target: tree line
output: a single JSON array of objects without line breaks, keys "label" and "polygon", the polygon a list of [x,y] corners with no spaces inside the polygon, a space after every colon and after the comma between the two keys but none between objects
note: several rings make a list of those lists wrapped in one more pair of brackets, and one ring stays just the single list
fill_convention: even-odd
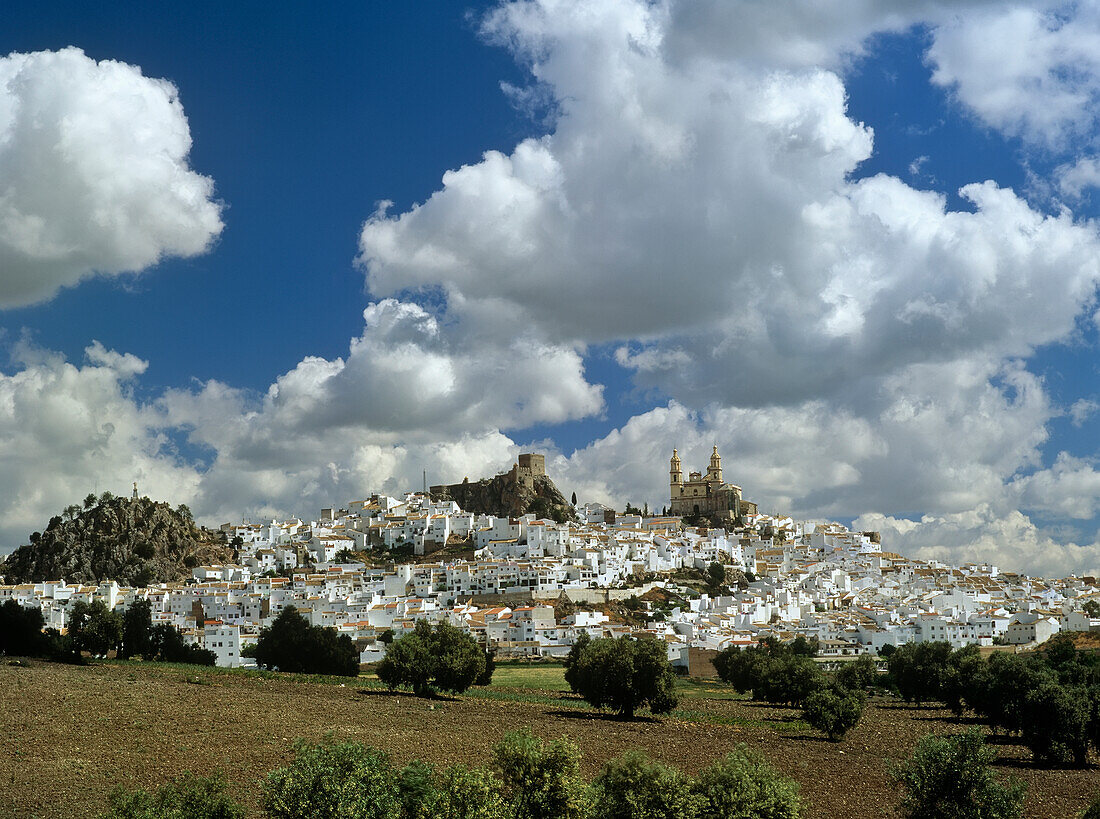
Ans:
[{"label": "tree line", "polygon": [[760,701],[803,708],[803,719],[836,741],[858,724],[868,690],[891,690],[907,702],[918,705],[940,701],[960,717],[969,710],[983,720],[992,731],[1018,736],[1038,764],[1086,766],[1090,748],[1100,752],[1100,653],[1077,650],[1069,633],[1053,637],[1041,651],[1018,654],[998,652],[984,658],[976,645],[954,648],[947,642],[925,642],[885,648],[887,674],[879,676],[873,658],[865,655],[844,664],[835,674],[827,675],[813,659],[815,641],[795,640],[791,645],[770,637],[747,649],[729,647],[717,655],[713,663],[721,680]]},{"label": "tree line", "polygon": [[196,645],[187,644],[178,630],[170,624],[153,625],[150,604],[144,600],[135,601],[122,613],[111,610],[100,599],[91,602],[77,601],[70,609],[66,635],[55,629],[46,629],[41,609],[23,607],[12,599],[0,605],[0,654],[38,658],[71,663],[82,663],[84,651],[94,657],[105,657],[113,650],[121,660],[139,656],[144,659],[205,665],[215,665],[215,654]]}]

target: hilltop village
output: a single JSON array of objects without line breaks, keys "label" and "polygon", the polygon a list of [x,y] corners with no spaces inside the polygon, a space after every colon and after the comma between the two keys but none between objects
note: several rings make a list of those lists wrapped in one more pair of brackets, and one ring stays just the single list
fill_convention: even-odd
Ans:
[{"label": "hilltop village", "polygon": [[[838,523],[811,523],[763,513],[722,477],[721,456],[715,446],[706,473],[691,472],[684,481],[679,453],[671,457],[669,515],[622,514],[595,502],[575,507],[574,519],[561,522],[531,514],[501,517],[464,511],[442,486],[396,498],[381,494],[320,511],[318,518],[226,523],[220,529],[237,556],[234,563],[195,566],[188,581],[133,588],[109,580],[92,586],[55,581],[0,585],[0,599],[42,609],[47,627],[64,630],[73,603],[98,599],[120,612],[140,598],[151,602],[154,624],[174,624],[188,640],[215,652],[219,666],[250,665],[241,653],[286,606],[293,606],[315,625],[332,627],[354,639],[364,664],[381,660],[391,639],[412,630],[417,620],[446,621],[467,631],[500,657],[562,658],[582,631],[594,637],[633,634],[664,641],[672,664],[698,671],[711,653],[732,646],[749,647],[765,636],[818,638],[823,658],[877,654],[883,646],[926,641],[1027,646],[1043,642],[1059,630],[1100,630],[1100,591],[1094,578],[1041,579],[1018,575],[984,563],[953,566],[910,559],[883,549],[877,533],[850,531]],[[512,472],[529,481],[544,473],[542,456],[522,455]]]}]

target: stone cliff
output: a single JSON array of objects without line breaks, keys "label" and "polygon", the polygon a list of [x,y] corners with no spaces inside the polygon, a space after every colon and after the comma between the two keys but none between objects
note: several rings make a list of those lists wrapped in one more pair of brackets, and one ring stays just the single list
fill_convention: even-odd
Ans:
[{"label": "stone cliff", "polygon": [[521,515],[530,512],[542,518],[550,518],[560,522],[576,519],[574,509],[547,475],[536,475],[525,478],[517,475],[514,469],[510,472],[474,482],[466,482],[433,488],[433,497],[448,498],[455,501],[463,510],[483,514],[489,514],[500,517]]},{"label": "stone cliff", "polygon": [[128,499],[104,493],[99,499],[89,495],[82,506],[71,506],[50,520],[44,532],[31,534],[29,544],[19,547],[0,566],[0,572],[8,583],[54,580],[92,584],[111,578],[122,585],[141,586],[153,583],[180,581],[190,576],[190,569],[201,564],[230,562],[234,556],[221,533],[197,528],[188,508],[182,505],[174,509],[169,504],[144,498]]}]

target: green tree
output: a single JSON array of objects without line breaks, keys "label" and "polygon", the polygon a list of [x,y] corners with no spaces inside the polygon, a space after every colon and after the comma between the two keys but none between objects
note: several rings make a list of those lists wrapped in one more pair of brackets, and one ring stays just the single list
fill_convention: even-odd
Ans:
[{"label": "green tree", "polygon": [[211,666],[215,666],[216,658],[214,652],[207,650],[196,644],[189,644],[185,643],[181,634],[173,625],[164,623],[154,626],[150,642],[150,653],[160,661]]},{"label": "green tree", "polygon": [[0,607],[0,655],[36,657],[46,654],[47,639],[43,632],[45,622],[41,609],[25,607],[9,598]]},{"label": "green tree", "polygon": [[984,744],[979,731],[973,730],[966,733],[948,737],[926,736],[919,741],[911,758],[896,769],[894,775],[902,790],[900,805],[902,815],[911,819],[1016,819],[1022,815],[1022,805],[1026,784],[1016,781],[1001,783],[990,768],[994,755]]},{"label": "green tree", "polygon": [[699,774],[693,789],[698,799],[699,819],[797,819],[801,807],[798,783],[777,772],[760,756],[750,751],[742,744],[723,758],[718,760]]},{"label": "green tree", "polygon": [[485,650],[485,663],[484,668],[476,680],[476,684],[480,686],[486,686],[491,685],[493,675],[495,671],[496,665],[495,659],[496,653],[495,649]]},{"label": "green tree", "polygon": [[819,651],[819,640],[815,637],[807,640],[803,635],[799,635],[791,642],[789,647],[792,654],[811,658],[816,657]]},{"label": "green tree", "polygon": [[876,663],[870,655],[862,655],[855,660],[844,663],[836,673],[836,680],[837,684],[849,690],[862,692],[875,685],[878,677]]},{"label": "green tree", "polygon": [[647,707],[654,714],[668,713],[676,706],[678,699],[674,693],[675,675],[668,661],[664,642],[623,637],[594,639],[580,653],[574,678],[578,693],[594,707],[609,709],[632,719],[639,708]]},{"label": "green tree", "polygon": [[288,765],[274,769],[267,776],[262,784],[261,804],[265,814],[273,819],[398,819],[401,815],[401,801],[395,773],[385,752],[353,742],[337,743],[331,740],[313,745],[300,740],[295,745],[295,757]]},{"label": "green tree", "polygon": [[725,582],[725,568],[722,564],[715,561],[710,564],[707,569],[706,578],[707,585],[713,588],[717,588]]},{"label": "green tree", "polygon": [[118,785],[109,796],[109,811],[103,819],[244,819],[245,810],[224,793],[225,781],[220,775],[209,777],[199,777],[188,772],[151,793],[141,788],[129,791]]},{"label": "green tree", "polygon": [[357,676],[359,671],[359,655],[349,636],[339,634],[333,629],[310,625],[307,620],[292,607],[288,606],[282,610],[270,626],[261,630],[254,654],[258,665],[286,672],[348,676]]},{"label": "green tree", "polygon": [[631,751],[607,762],[593,783],[593,819],[697,819],[699,800],[692,791],[692,782],[677,769],[649,760],[640,751]]},{"label": "green tree", "polygon": [[758,686],[754,688],[754,695],[766,702],[796,706],[802,705],[809,696],[826,685],[825,677],[818,664],[808,657],[793,655],[769,659],[762,667],[763,677]]},{"label": "green tree", "polygon": [[905,701],[919,704],[940,699],[942,695],[943,681],[952,648],[948,642],[921,642],[902,645],[888,657],[887,666],[891,681]]},{"label": "green tree", "polygon": [[826,734],[830,741],[838,741],[857,725],[862,716],[863,708],[863,694],[839,687],[820,688],[807,697],[803,706],[803,719],[814,728]]},{"label": "green tree", "polygon": [[1079,686],[1064,686],[1052,681],[1046,681],[1026,694],[1021,722],[1023,742],[1032,752],[1036,762],[1055,764],[1072,764],[1082,768],[1087,762],[1092,709],[1087,690]]},{"label": "green tree", "polygon": [[70,611],[68,629],[77,651],[87,651],[94,656],[106,656],[108,652],[117,648],[122,639],[122,619],[120,615],[108,608],[103,601],[98,599],[88,603],[79,600]]},{"label": "green tree", "polygon": [[119,651],[119,656],[125,659],[135,656],[141,656],[146,659],[150,659],[154,656],[153,649],[153,629],[151,613],[151,605],[149,601],[144,599],[134,601],[123,614],[121,647]]},{"label": "green tree", "polygon": [[965,705],[972,701],[985,683],[986,661],[981,656],[977,646],[972,644],[952,651],[948,657],[940,681],[940,698],[957,716],[961,716]]},{"label": "green tree", "polygon": [[564,679],[574,693],[579,693],[579,661],[582,654],[591,642],[591,636],[585,631],[579,631],[565,659]]},{"label": "green tree", "polygon": [[1085,613],[1091,618],[1100,618],[1100,601],[1091,598],[1090,600],[1086,601],[1082,608]]},{"label": "green tree", "polygon": [[587,789],[580,775],[580,750],[575,744],[565,738],[545,742],[525,730],[505,734],[503,740],[495,746],[493,753],[494,763],[501,773],[505,793],[511,805],[513,819],[581,819],[586,813]]},{"label": "green tree", "polygon": [[420,620],[412,632],[394,641],[390,646],[377,671],[379,679],[392,689],[399,687],[412,688],[416,695],[423,696],[439,691],[461,693],[474,684],[485,669],[485,652],[468,633],[445,622],[438,623],[434,629],[426,620]]},{"label": "green tree", "polygon": [[984,676],[978,680],[980,684],[970,697],[971,705],[977,713],[986,718],[992,727],[999,728],[1011,733],[1016,733],[1022,730],[1027,694],[1049,681],[1054,681],[1054,676],[1044,664],[1012,654],[995,653],[988,659]]}]

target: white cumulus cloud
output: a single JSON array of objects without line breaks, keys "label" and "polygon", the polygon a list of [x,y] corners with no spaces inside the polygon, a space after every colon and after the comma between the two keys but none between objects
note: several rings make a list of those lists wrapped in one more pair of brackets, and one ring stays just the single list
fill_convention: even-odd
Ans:
[{"label": "white cumulus cloud", "polygon": [[113,275],[140,271],[169,256],[189,257],[205,252],[222,230],[219,205],[212,200],[213,181],[189,169],[190,132],[176,88],[169,81],[146,78],[138,67],[111,60],[95,61],[75,47],[54,52],[14,53],[0,59],[0,308],[39,302],[93,274]]}]

